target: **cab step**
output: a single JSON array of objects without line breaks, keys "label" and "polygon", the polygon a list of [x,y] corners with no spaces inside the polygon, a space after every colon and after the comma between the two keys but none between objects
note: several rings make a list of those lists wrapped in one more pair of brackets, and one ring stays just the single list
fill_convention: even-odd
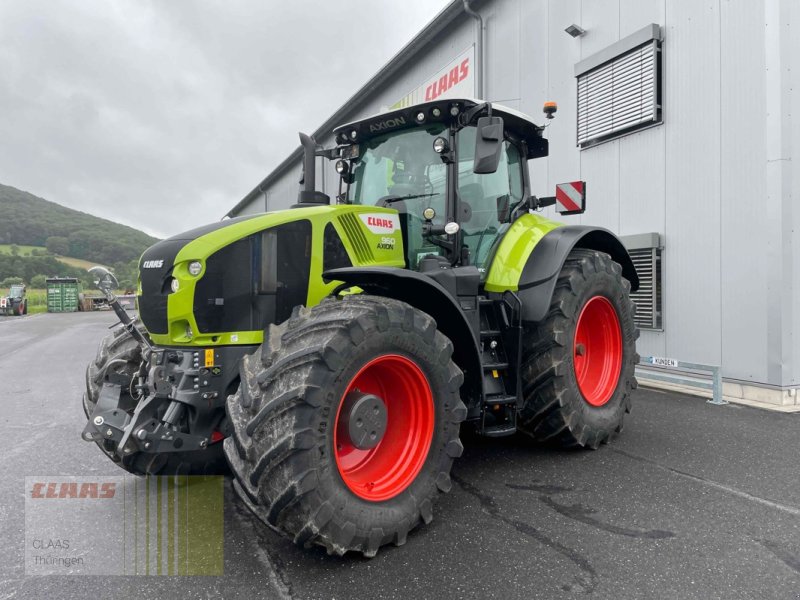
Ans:
[{"label": "cab step", "polygon": [[507,362],[491,362],[482,364],[485,371],[490,371],[494,370],[501,371],[508,369],[509,365]]},{"label": "cab step", "polygon": [[493,395],[486,398],[484,402],[487,407],[492,407],[496,405],[503,405],[516,404],[518,400],[516,396],[510,395]]},{"label": "cab step", "polygon": [[500,425],[484,427],[482,431],[483,436],[495,438],[509,436],[515,434],[517,430],[515,424],[504,423]]}]

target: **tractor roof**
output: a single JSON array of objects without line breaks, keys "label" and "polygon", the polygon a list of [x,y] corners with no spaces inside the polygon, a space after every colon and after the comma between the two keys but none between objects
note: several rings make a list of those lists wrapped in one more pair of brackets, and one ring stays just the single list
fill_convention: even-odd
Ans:
[{"label": "tractor roof", "polygon": [[[448,123],[455,117],[449,112],[453,106],[458,107],[460,113],[483,103],[481,100],[465,98],[450,98],[422,103],[387,111],[339,126],[332,131],[337,139],[357,141],[387,132],[434,122]],[[499,104],[491,103],[492,115],[503,117],[505,128],[513,135],[525,141],[528,147],[528,158],[535,158],[548,155],[547,140],[542,137],[543,127],[536,125],[530,117],[518,111]],[[419,123],[415,117],[421,112],[425,114],[425,120]],[[435,108],[439,108],[439,117],[434,116],[433,112]],[[351,137],[353,131],[356,131],[356,138]]]}]

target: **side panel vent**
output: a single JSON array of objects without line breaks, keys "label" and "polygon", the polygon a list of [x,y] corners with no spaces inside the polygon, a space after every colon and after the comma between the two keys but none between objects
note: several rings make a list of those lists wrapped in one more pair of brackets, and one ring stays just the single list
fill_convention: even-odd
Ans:
[{"label": "side panel vent", "polygon": [[635,324],[641,329],[656,330],[663,330],[663,300],[662,296],[663,280],[662,248],[660,244],[660,236],[656,233],[628,236],[621,238],[629,253],[636,269],[640,282],[639,289],[630,295],[636,306]]},{"label": "side panel vent", "polygon": [[359,220],[353,213],[347,213],[338,217],[338,221],[345,233],[351,246],[355,252],[357,262],[361,265],[374,262],[374,256],[361,227]]}]

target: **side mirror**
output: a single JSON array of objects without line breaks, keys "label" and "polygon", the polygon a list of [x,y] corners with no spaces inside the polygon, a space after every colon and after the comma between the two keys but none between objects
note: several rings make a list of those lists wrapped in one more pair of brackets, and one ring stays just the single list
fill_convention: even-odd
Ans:
[{"label": "side mirror", "polygon": [[115,276],[108,270],[100,266],[96,266],[87,270],[94,276],[96,287],[105,293],[106,292],[112,291],[118,287],[118,282]]},{"label": "side mirror", "polygon": [[475,154],[474,159],[473,172],[477,174],[487,174],[496,172],[499,164],[503,141],[504,124],[502,117],[482,117],[477,120],[476,135]]}]

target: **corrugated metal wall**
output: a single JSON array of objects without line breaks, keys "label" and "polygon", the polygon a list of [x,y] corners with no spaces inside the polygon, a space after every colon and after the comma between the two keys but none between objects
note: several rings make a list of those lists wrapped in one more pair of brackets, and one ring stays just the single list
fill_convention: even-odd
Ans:
[{"label": "corrugated metal wall", "polygon": [[[793,209],[791,197],[800,198],[800,165],[791,162],[793,145],[800,140],[800,105],[799,94],[792,94],[791,60],[800,55],[800,36],[792,36],[789,23],[800,22],[800,3],[789,0],[639,0],[494,0],[476,4],[485,20],[486,96],[539,118],[543,101],[557,100],[560,112],[547,130],[552,156],[530,163],[534,194],[551,196],[556,183],[578,179],[588,181],[587,213],[564,218],[567,222],[599,224],[623,235],[658,231],[664,243],[664,331],[642,331],[639,353],[721,365],[726,378],[778,386],[797,385],[800,373],[800,263],[797,253],[800,209]],[[664,123],[581,151],[576,145],[576,101],[575,64],[651,23],[661,24],[663,35]],[[373,94],[353,118],[377,112],[411,91],[475,41],[476,23],[464,15],[389,85]],[[285,208],[296,200],[299,164],[267,190],[269,209]],[[326,192],[335,193],[336,178],[330,165],[326,165]],[[574,22],[588,31],[574,40],[563,29]],[[264,211],[263,199],[246,207],[246,212]]]}]

